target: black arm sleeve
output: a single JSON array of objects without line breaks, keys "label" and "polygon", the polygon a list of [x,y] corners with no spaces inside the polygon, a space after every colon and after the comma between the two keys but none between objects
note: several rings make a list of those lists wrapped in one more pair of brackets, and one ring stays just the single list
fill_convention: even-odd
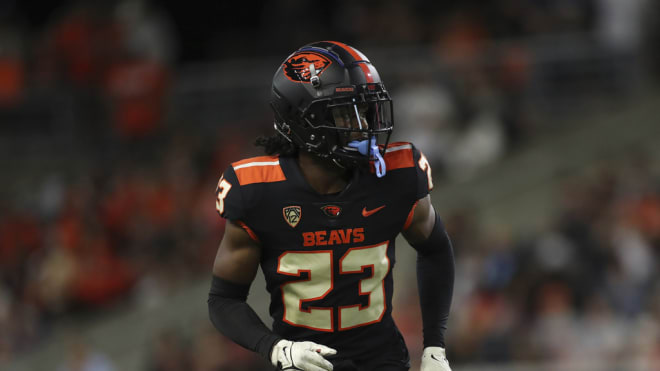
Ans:
[{"label": "black arm sleeve", "polygon": [[438,346],[445,347],[444,335],[447,325],[453,292],[454,276],[454,259],[452,246],[450,240],[438,215],[436,214],[435,224],[429,238],[424,242],[412,245],[418,251],[417,262],[417,276],[423,324],[424,346]]},{"label": "black arm sleeve", "polygon": [[249,285],[242,285],[225,280],[214,275],[208,300],[209,315],[212,323],[220,332],[238,344],[250,350],[257,352],[270,361],[270,352],[275,343],[282,338],[269,330],[254,311],[246,302],[249,290]]}]

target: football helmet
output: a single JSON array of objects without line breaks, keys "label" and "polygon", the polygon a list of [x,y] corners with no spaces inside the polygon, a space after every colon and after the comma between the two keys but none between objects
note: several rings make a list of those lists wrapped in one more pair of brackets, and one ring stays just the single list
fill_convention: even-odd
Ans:
[{"label": "football helmet", "polygon": [[287,57],[275,73],[272,84],[271,103],[275,118],[275,129],[300,149],[330,160],[342,167],[367,166],[372,161],[379,178],[385,174],[384,152],[393,128],[393,108],[392,101],[377,71],[364,54],[352,47],[337,41],[320,41],[303,46]]}]

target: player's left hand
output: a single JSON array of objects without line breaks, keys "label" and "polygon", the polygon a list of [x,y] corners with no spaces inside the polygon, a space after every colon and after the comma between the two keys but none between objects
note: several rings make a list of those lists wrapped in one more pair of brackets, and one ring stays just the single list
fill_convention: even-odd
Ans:
[{"label": "player's left hand", "polygon": [[420,371],[451,371],[447,358],[446,359],[445,349],[441,347],[426,347],[423,352],[421,366]]}]

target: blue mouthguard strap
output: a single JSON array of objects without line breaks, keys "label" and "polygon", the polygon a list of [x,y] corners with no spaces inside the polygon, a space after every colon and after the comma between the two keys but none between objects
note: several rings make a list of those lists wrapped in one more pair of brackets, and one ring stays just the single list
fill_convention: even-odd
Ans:
[{"label": "blue mouthguard strap", "polygon": [[372,136],[370,140],[354,141],[349,142],[348,145],[349,147],[358,149],[359,153],[374,159],[374,164],[376,172],[377,177],[381,178],[385,175],[386,171],[386,165],[384,160],[376,143],[376,137]]}]

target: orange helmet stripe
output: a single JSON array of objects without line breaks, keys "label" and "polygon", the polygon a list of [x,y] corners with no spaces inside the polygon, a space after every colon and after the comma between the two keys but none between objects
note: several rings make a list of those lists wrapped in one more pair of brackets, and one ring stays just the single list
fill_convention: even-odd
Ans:
[{"label": "orange helmet stripe", "polygon": [[358,61],[368,61],[368,59],[363,55],[355,49],[343,43],[335,41],[326,41],[332,43],[339,46],[345,50],[356,60],[358,65],[362,70],[368,83],[372,83],[374,82],[371,71],[367,63]]}]

